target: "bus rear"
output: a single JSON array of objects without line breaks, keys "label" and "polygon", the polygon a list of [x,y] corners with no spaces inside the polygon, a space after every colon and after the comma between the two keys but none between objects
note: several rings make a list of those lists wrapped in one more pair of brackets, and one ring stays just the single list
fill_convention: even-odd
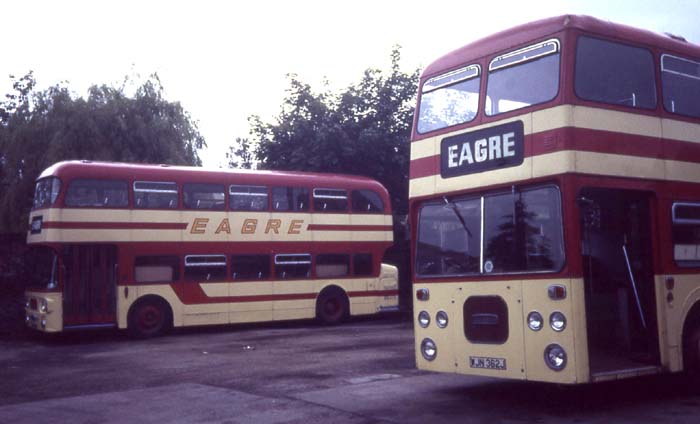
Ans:
[{"label": "bus rear", "polygon": [[699,221],[687,222],[686,230],[671,228],[673,208],[698,205],[700,181],[700,111],[690,97],[700,89],[699,47],[672,38],[587,17],[563,16],[526,24],[475,42],[442,57],[428,67],[422,74],[411,146],[410,206],[416,361],[418,369],[570,384],[616,379],[683,369],[696,353],[682,357],[700,338],[692,335],[700,316],[698,268],[684,259],[700,241],[693,231]]}]

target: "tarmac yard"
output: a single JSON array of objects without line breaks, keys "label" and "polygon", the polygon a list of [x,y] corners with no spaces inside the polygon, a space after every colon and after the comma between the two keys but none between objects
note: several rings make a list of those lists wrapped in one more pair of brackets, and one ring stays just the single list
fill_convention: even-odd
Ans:
[{"label": "tarmac yard", "polygon": [[629,423],[652,422],[696,423],[700,420],[700,383],[673,375],[574,387],[421,372],[414,368],[412,323],[396,315],[373,319],[355,320],[333,328],[306,322],[178,330],[162,338],[136,341],[119,332],[76,333],[53,337],[26,336],[0,342],[0,423],[120,423],[124,422],[263,423],[519,423],[524,422],[553,423]]}]

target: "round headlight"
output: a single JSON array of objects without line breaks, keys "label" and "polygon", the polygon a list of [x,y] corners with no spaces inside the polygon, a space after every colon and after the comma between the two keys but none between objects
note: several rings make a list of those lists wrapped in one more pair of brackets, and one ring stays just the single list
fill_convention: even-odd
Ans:
[{"label": "round headlight", "polygon": [[547,346],[544,352],[544,358],[545,362],[549,368],[555,371],[560,371],[564,369],[567,363],[567,355],[564,349],[560,346],[556,344],[551,344]]},{"label": "round headlight", "polygon": [[428,312],[426,311],[421,311],[418,316],[418,321],[419,325],[423,328],[427,328],[430,323],[430,316]]},{"label": "round headlight", "polygon": [[436,323],[439,328],[445,328],[448,324],[448,314],[444,311],[442,310],[437,312],[436,317]]},{"label": "round headlight", "polygon": [[28,298],[25,303],[25,308],[28,309],[30,308],[30,301]]},{"label": "round headlight", "polygon": [[433,361],[436,357],[437,353],[437,348],[435,343],[432,339],[426,338],[421,343],[421,353],[424,358],[429,361]]},{"label": "round headlight", "polygon": [[47,312],[47,302],[45,299],[41,301],[40,310],[42,312]]},{"label": "round headlight", "polygon": [[539,331],[543,326],[543,319],[542,315],[538,312],[537,311],[533,311],[528,314],[527,320],[528,326],[531,330],[535,331]]},{"label": "round headlight", "polygon": [[47,327],[46,326],[46,319],[42,319],[41,322],[42,329],[43,328]]},{"label": "round headlight", "polygon": [[564,330],[566,326],[566,319],[563,313],[559,312],[553,312],[550,316],[550,324],[551,328],[555,331],[560,332]]}]

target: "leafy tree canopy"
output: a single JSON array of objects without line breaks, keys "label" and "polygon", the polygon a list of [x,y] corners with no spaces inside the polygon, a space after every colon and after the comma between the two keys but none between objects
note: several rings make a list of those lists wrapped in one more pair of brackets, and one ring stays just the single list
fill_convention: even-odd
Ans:
[{"label": "leafy tree canopy", "polygon": [[381,182],[391,194],[394,210],[399,213],[406,213],[409,157],[409,144],[419,72],[404,73],[400,69],[400,51],[397,46],[391,53],[391,69],[388,73],[375,69],[367,69],[359,82],[338,93],[328,92],[316,93],[295,75],[289,75],[290,85],[280,113],[273,123],[265,123],[257,115],[249,118],[252,140],[238,138],[229,151],[229,165],[233,167],[250,167],[256,164],[263,169],[311,171],[331,173],[344,173],[372,177]]},{"label": "leafy tree canopy", "polygon": [[104,85],[91,87],[86,98],[73,96],[65,85],[56,85],[42,91],[36,91],[34,75],[30,72],[21,78],[11,77],[14,90],[0,104],[0,232],[20,232],[26,230],[26,220],[31,203],[35,180],[41,171],[54,163],[64,160],[83,159],[89,160],[202,165],[197,151],[206,145],[198,130],[196,123],[178,102],[169,102],[163,98],[163,88],[157,76],[152,75],[136,88],[131,96],[124,89],[131,81],[127,78],[121,88]]}]

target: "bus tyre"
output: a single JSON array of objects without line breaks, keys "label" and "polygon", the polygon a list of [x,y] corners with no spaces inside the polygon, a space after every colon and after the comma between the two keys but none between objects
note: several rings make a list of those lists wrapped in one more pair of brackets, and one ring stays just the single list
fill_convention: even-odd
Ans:
[{"label": "bus tyre", "polygon": [[691,328],[685,338],[684,342],[683,355],[684,367],[688,374],[695,377],[700,375],[700,325],[696,324],[693,328]]},{"label": "bus tyre", "polygon": [[323,292],[319,297],[317,303],[317,317],[323,324],[332,325],[340,323],[348,314],[349,307],[347,298],[343,292],[339,290]]},{"label": "bus tyre", "polygon": [[152,300],[143,300],[133,307],[129,316],[128,325],[128,329],[131,335],[137,338],[148,338],[162,335],[169,326],[170,318],[167,308],[162,301]]}]

